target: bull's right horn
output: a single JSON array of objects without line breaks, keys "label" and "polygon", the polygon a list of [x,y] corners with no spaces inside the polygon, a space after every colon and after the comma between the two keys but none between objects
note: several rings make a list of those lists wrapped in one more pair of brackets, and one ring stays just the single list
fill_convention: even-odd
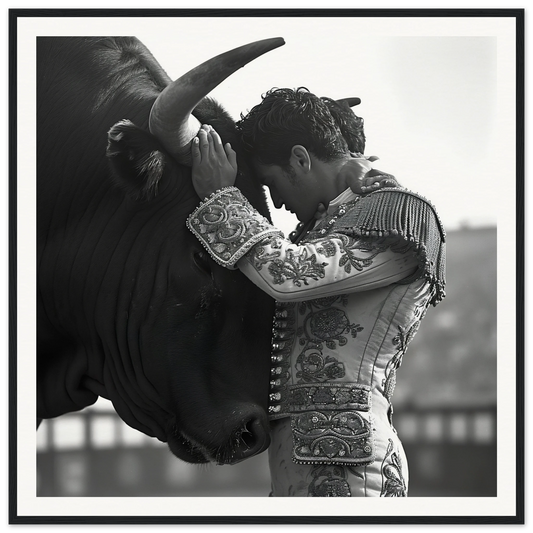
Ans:
[{"label": "bull's right horn", "polygon": [[181,163],[191,165],[191,141],[197,134],[201,125],[197,119],[191,114],[193,110],[205,96],[223,81],[237,70],[263,54],[285,44],[284,38],[272,38],[251,43],[234,49],[214,57],[191,70],[167,86],[161,93],[153,104],[149,119],[150,132],[158,137],[168,151]]}]

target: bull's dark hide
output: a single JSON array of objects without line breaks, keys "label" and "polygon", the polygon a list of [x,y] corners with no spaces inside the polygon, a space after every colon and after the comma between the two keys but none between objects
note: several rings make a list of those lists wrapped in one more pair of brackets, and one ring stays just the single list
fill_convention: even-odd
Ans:
[{"label": "bull's dark hide", "polygon": [[[89,406],[100,396],[110,399],[119,415],[128,425],[168,443],[178,457],[190,462],[234,462],[264,450],[268,444],[266,409],[268,391],[270,337],[273,302],[237,271],[228,271],[211,262],[185,226],[185,218],[200,203],[191,184],[190,169],[174,159],[148,130],[148,117],[154,100],[170,80],[148,50],[136,38],[45,38],[38,38],[37,100],[38,116],[38,418],[49,418]],[[210,123],[239,152],[234,122],[217,102],[204,98],[193,112],[201,123]],[[237,183],[255,207],[268,216],[263,189],[247,170],[246,161],[239,161],[240,172]]]}]

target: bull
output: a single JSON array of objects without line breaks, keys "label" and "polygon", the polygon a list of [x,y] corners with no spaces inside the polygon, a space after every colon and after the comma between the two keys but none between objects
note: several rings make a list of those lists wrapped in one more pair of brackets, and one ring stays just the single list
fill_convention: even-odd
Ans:
[{"label": "bull", "polygon": [[[172,82],[147,48],[136,38],[41,38],[37,41],[38,288],[37,421],[88,407],[101,396],[110,400],[119,416],[130,426],[165,443],[178,458],[191,463],[214,462],[231,465],[265,450],[269,444],[267,410],[273,301],[237,271],[228,271],[211,261],[184,223],[199,201],[191,184],[190,145],[201,123],[211,124],[240,154],[236,124],[226,111],[207,94],[238,68],[284,43],[282,38],[259,41],[217,56]],[[244,160],[240,160],[237,184],[257,210],[268,217],[265,194]]]}]

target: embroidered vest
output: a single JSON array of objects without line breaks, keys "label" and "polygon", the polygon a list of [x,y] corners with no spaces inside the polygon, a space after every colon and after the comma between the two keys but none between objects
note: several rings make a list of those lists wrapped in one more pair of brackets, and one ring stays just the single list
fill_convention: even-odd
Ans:
[{"label": "embroidered vest", "polygon": [[293,461],[306,464],[331,464],[359,466],[371,463],[387,449],[376,450],[374,434],[378,432],[393,432],[390,416],[397,369],[430,304],[435,305],[444,297],[445,233],[433,207],[418,195],[402,190],[385,189],[351,202],[342,209],[342,216],[327,216],[304,238],[303,242],[324,238],[328,231],[360,236],[378,248],[392,247],[402,251],[416,254],[421,268],[400,283],[373,290],[316,299],[303,302],[277,303],[273,329],[271,385],[269,415],[272,420],[290,416],[293,435]]}]

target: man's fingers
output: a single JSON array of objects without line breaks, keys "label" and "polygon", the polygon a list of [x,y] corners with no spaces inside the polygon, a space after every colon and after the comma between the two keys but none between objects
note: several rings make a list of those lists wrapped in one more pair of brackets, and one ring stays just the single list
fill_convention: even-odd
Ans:
[{"label": "man's fingers", "polygon": [[224,147],[222,143],[221,139],[218,133],[215,129],[211,127],[210,134],[211,132],[211,139],[213,143],[213,146],[218,155],[224,155]]},{"label": "man's fingers", "polygon": [[363,193],[369,193],[380,188],[381,188],[381,184],[378,182],[377,182],[367,186],[362,186],[361,189]]},{"label": "man's fingers", "polygon": [[395,177],[391,175],[386,173],[380,172],[377,175],[374,170],[367,173],[364,178],[361,188],[363,192],[367,193],[381,188],[394,187],[398,187],[399,185]]},{"label": "man's fingers", "polygon": [[319,203],[317,207],[317,211],[315,213],[314,218],[318,220],[319,220],[325,216],[326,212],[326,208],[324,204],[320,203]]},{"label": "man's fingers", "polygon": [[229,142],[224,147],[225,152],[227,157],[230,164],[233,168],[237,169],[237,158],[236,153],[232,148]]},{"label": "man's fingers", "polygon": [[213,131],[210,127],[210,129],[207,133],[207,139],[209,147],[210,153],[214,150],[215,150],[213,135]]},{"label": "man's fingers", "polygon": [[199,147],[201,155],[201,158],[207,157],[209,154],[209,145],[208,134],[202,125],[202,127],[198,133],[199,143]]},{"label": "man's fingers", "polygon": [[381,176],[372,176],[366,175],[365,175],[361,183],[365,186],[370,186],[380,182],[384,178]]},{"label": "man's fingers", "polygon": [[231,147],[230,143],[222,144],[222,141],[218,133],[214,128],[210,127],[210,132],[213,143],[214,151],[220,158],[226,157],[233,168],[237,169],[237,162],[236,153]]},{"label": "man's fingers", "polygon": [[201,162],[201,155],[199,145],[199,138],[198,136],[193,139],[191,148],[192,160],[192,164],[194,168],[197,165]]}]

